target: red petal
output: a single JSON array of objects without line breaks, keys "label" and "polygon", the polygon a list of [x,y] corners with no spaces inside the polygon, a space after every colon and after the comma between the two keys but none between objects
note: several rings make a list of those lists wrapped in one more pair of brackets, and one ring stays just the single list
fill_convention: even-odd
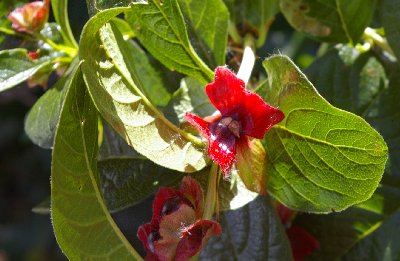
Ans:
[{"label": "red petal", "polygon": [[209,122],[208,122],[197,116],[188,112],[185,115],[185,119],[191,124],[197,128],[201,134],[203,136],[207,139],[209,139],[210,135],[209,126]]},{"label": "red petal", "polygon": [[301,261],[305,259],[303,258],[310,256],[313,252],[316,249],[320,247],[319,241],[316,240],[309,232],[302,228],[300,227],[295,226],[291,227],[286,231],[291,244],[293,256],[295,261]]},{"label": "red petal", "polygon": [[194,207],[196,214],[196,218],[200,218],[203,212],[204,198],[204,197],[203,191],[199,183],[194,179],[189,176],[185,176],[182,181],[181,185],[180,190],[187,199],[191,202]]},{"label": "red petal", "polygon": [[154,250],[153,243],[153,238],[151,238],[151,236],[154,231],[152,225],[151,226],[150,222],[139,227],[137,233],[137,237],[139,238],[143,245],[146,251],[151,252],[155,251]]},{"label": "red petal", "polygon": [[258,95],[254,93],[250,92],[246,90],[244,101],[241,108],[238,112],[241,124],[242,124],[242,132],[246,135],[259,139],[262,139],[267,131],[274,125],[278,123],[284,119],[284,115],[282,111],[265,103],[263,99]]},{"label": "red petal", "polygon": [[197,220],[195,223],[184,231],[183,230],[182,238],[178,244],[176,251],[176,255],[175,260],[178,261],[184,261],[195,255],[198,252],[204,247],[211,236],[216,236],[220,235],[222,230],[220,225],[216,222],[209,220]]},{"label": "red petal", "polygon": [[229,175],[232,166],[235,161],[236,151],[236,137],[232,134],[230,135],[222,135],[209,139],[209,145],[208,152],[209,156],[212,160],[216,161],[221,168],[223,172],[225,177]]},{"label": "red petal", "polygon": [[[158,227],[160,220],[163,215],[163,210],[165,213],[166,209],[165,210],[167,201],[171,200],[176,199],[175,206],[175,207],[179,207],[179,203],[183,203],[184,202],[184,198],[182,193],[178,190],[170,188],[161,188],[157,193],[154,200],[153,205],[153,216],[151,222],[152,226]],[[166,210],[169,212],[171,211]]]},{"label": "red petal", "polygon": [[245,89],[245,84],[241,79],[237,78],[235,74],[225,67],[218,67],[215,72],[215,81],[206,86],[206,91],[209,98],[212,103],[222,114],[222,116],[239,117],[242,129],[242,133],[255,138],[262,139],[267,131],[274,125],[283,120],[284,114],[280,110],[269,105],[258,95]]},{"label": "red petal", "polygon": [[206,86],[206,92],[212,104],[220,111],[223,116],[229,116],[233,114],[233,110],[239,105],[243,102],[244,95],[244,91],[245,83],[241,79],[237,78],[235,74],[225,67],[217,67],[215,71],[215,80],[211,83]]}]

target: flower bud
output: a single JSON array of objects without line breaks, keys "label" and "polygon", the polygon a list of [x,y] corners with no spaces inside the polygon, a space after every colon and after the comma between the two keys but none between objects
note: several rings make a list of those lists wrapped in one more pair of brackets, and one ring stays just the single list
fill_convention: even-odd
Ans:
[{"label": "flower bud", "polygon": [[8,19],[12,22],[12,28],[17,31],[22,32],[33,33],[33,32],[41,30],[44,26],[48,19],[49,12],[49,8],[50,0],[45,0],[43,1],[37,1],[26,4],[21,7],[17,8],[8,15]]}]

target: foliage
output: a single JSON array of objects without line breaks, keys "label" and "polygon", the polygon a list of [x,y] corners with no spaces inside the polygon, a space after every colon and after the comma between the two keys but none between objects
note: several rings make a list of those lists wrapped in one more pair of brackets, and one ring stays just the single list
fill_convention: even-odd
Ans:
[{"label": "foliage", "polygon": [[[55,23],[47,23],[41,31],[14,31],[6,19],[0,18],[0,42],[5,36],[22,39],[19,45],[0,51],[0,91],[6,91],[25,81],[46,86],[48,77],[57,73],[57,80],[32,107],[25,120],[25,130],[30,139],[39,146],[53,150],[51,182],[51,213],[55,236],[62,251],[71,260],[101,259],[126,260],[141,260],[142,249],[135,249],[111,215],[136,206],[162,187],[177,186],[186,174],[198,180],[206,193],[203,219],[212,219],[215,206],[222,228],[222,237],[210,239],[208,245],[197,258],[207,260],[214,259],[291,260],[289,241],[275,211],[276,204],[282,204],[295,211],[291,224],[305,228],[321,245],[309,258],[317,260],[328,256],[332,259],[354,260],[369,256],[375,260],[400,258],[398,235],[392,231],[400,219],[398,201],[400,194],[399,136],[400,132],[399,24],[400,4],[393,0],[324,1],[304,0],[261,0],[253,1],[231,0],[153,0],[143,1],[87,0],[90,17],[76,42],[70,28],[67,9],[68,1],[51,1]],[[266,102],[282,111],[286,118],[271,128],[261,140],[249,139],[250,145],[240,152],[232,171],[225,170],[225,179],[220,179],[218,167],[207,154],[208,142],[184,119],[188,112],[206,118],[197,122],[215,123],[206,117],[213,114],[217,94],[209,100],[204,87],[214,79],[214,70],[226,65],[235,71],[246,70],[254,72],[245,87],[255,92]],[[304,54],[289,56],[266,51],[274,32],[274,20],[279,11],[293,28],[293,39],[312,39],[319,48],[306,55],[313,62],[302,72],[296,64]],[[250,55],[256,51],[259,58],[253,71],[254,62],[247,63]],[[224,99],[236,95],[228,83]],[[7,15],[8,5],[0,4],[1,15]],[[243,111],[227,112],[231,120]],[[236,129],[231,138],[245,133]],[[202,216],[196,216],[196,220],[203,224]],[[295,41],[287,44],[295,50]],[[132,232],[145,220],[140,224],[132,224]],[[236,62],[243,59],[239,69]],[[246,120],[241,116],[239,126]],[[212,135],[206,138],[212,143]],[[151,244],[145,248],[151,251]]]}]

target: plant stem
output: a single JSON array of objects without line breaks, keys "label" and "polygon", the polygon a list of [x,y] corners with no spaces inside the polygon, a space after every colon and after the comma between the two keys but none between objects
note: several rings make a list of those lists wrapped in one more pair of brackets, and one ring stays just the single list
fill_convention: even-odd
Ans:
[{"label": "plant stem", "polygon": [[206,196],[205,202],[204,211],[202,219],[209,220],[211,220],[213,216],[215,209],[217,198],[219,180],[220,176],[219,171],[219,167],[217,163],[213,162],[209,175],[209,177]]},{"label": "plant stem", "polygon": [[373,29],[369,27],[367,27],[364,32],[363,34],[363,38],[367,39],[371,39],[373,42],[375,44],[385,51],[392,55],[393,56],[395,56],[393,51],[387,42],[387,40],[377,33],[376,30]]},{"label": "plant stem", "polygon": [[53,42],[53,41],[39,33],[35,33],[34,36],[41,40],[50,46],[55,50],[57,51],[61,51],[65,52],[68,56],[73,57],[75,57],[77,54],[77,49],[62,45],[59,45]]},{"label": "plant stem", "polygon": [[228,27],[228,32],[233,41],[238,44],[242,43],[243,39],[242,38],[239,34],[234,23],[233,22],[229,20]]},{"label": "plant stem", "polygon": [[250,34],[247,34],[244,39],[244,51],[242,61],[239,70],[237,74],[237,77],[241,79],[247,84],[248,80],[249,80],[254,66],[255,60],[255,41],[254,37]]}]

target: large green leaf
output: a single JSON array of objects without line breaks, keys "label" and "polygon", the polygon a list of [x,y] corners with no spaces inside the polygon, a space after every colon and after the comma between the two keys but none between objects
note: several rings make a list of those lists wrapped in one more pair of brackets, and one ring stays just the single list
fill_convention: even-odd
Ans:
[{"label": "large green leaf", "polygon": [[138,203],[157,191],[161,187],[167,187],[179,184],[183,177],[183,173],[164,168],[142,157],[132,158],[126,158],[101,160],[98,165],[101,184],[104,197],[106,203],[111,212],[114,212],[129,207]]},{"label": "large green leaf", "polygon": [[370,53],[360,54],[357,50],[347,46],[340,46],[330,50],[324,55],[316,60],[305,72],[309,79],[316,87],[321,95],[329,102],[333,105],[340,108],[354,113],[360,116],[364,117],[366,113],[374,101],[387,87],[387,79],[385,71],[383,67],[378,60]]},{"label": "large green leaf", "polygon": [[357,51],[349,47],[342,47],[340,48],[331,50],[325,55],[315,61],[306,72],[309,78],[315,85],[318,90],[331,104],[340,108],[356,113],[362,117],[381,133],[388,145],[389,153],[389,160],[385,170],[388,173],[395,175],[400,175],[400,158],[398,157],[400,150],[400,113],[400,105],[398,101],[400,98],[400,93],[398,89],[400,85],[400,80],[397,69],[390,73],[389,80],[386,75],[385,71],[378,59],[369,53],[364,54],[350,58]]},{"label": "large green leaf", "polygon": [[52,221],[57,241],[65,254],[70,260],[87,260],[91,259],[102,260],[140,260],[141,258],[132,247],[116,225],[107,209],[101,193],[97,170],[97,154],[98,150],[97,139],[97,112],[86,89],[80,69],[78,69],[67,92],[65,102],[62,109],[59,125],[56,133],[53,154],[51,186],[51,201]]},{"label": "large green leaf", "polygon": [[20,83],[26,80],[32,76],[41,69],[51,64],[52,58],[46,56],[34,61],[29,58],[27,54],[27,50],[18,48],[19,49],[11,49],[0,51],[0,92],[8,89],[15,86]]},{"label": "large green leaf", "polygon": [[76,42],[71,29],[70,26],[68,16],[68,0],[52,0],[51,3],[52,8],[54,16],[56,22],[61,28],[61,33],[63,37],[63,38],[67,45],[73,47],[77,47],[78,45]]},{"label": "large green leaf", "polygon": [[138,80],[140,80],[143,92],[154,105],[162,107],[166,106],[171,98],[171,97],[163,83],[158,71],[151,65],[147,56],[145,52],[134,42],[129,42],[128,45],[132,53],[136,54],[130,56],[135,66],[137,73]]},{"label": "large green leaf", "polygon": [[53,147],[54,137],[57,125],[59,120],[61,107],[63,102],[65,93],[72,79],[76,65],[76,62],[74,62],[63,77],[59,79],[51,89],[47,90],[31,108],[26,117],[24,127],[25,131],[32,142],[41,147],[49,149]]},{"label": "large green leaf", "polygon": [[194,77],[201,81],[204,84],[213,80],[213,73],[198,56],[193,49],[188,38],[186,28],[180,8],[176,0],[166,0],[161,3],[156,0],[150,0],[146,3],[141,2],[132,4],[132,9],[126,13],[126,19],[131,25],[137,37],[145,48],[156,58],[168,68]]},{"label": "large green leaf", "polygon": [[280,221],[275,212],[270,197],[260,197],[239,209],[223,212],[220,217],[220,222],[222,226],[222,236],[211,238],[206,246],[202,251],[200,255],[200,260],[254,260],[283,260],[288,261],[292,260],[292,256],[290,246]]},{"label": "large green leaf", "polygon": [[385,34],[389,43],[398,59],[400,59],[400,28],[399,24],[400,10],[400,2],[396,0],[382,0],[383,4],[381,8],[380,8],[382,24],[383,24],[385,30]]},{"label": "large green leaf", "polygon": [[264,66],[268,73],[270,88],[267,92],[267,101],[273,105],[278,106],[285,114],[285,119],[267,133],[264,141],[269,159],[268,164],[268,170],[269,192],[286,205],[291,208],[303,211],[323,213],[342,210],[354,204],[367,200],[375,190],[382,176],[387,157],[387,147],[383,139],[371,126],[358,116],[334,107],[322,98],[300,70],[286,56],[274,56],[264,61]]},{"label": "large green leaf", "polygon": [[190,172],[204,168],[206,164],[206,157],[203,152],[202,141],[190,134],[178,128],[165,118],[145,96],[135,67],[130,57],[135,54],[129,53],[129,48],[119,32],[111,24],[103,25],[113,17],[126,10],[126,8],[116,8],[101,12],[92,18],[86,25],[83,31],[81,40],[80,57],[83,61],[82,70],[90,93],[96,106],[108,123],[137,151],[154,162],[165,167],[181,171]]},{"label": "large green leaf", "polygon": [[324,41],[350,43],[357,43],[361,36],[364,30],[370,24],[375,8],[376,0],[355,0],[351,1],[343,0],[328,0],[324,1],[306,0],[294,1],[296,0],[280,0],[281,11],[292,26],[297,30],[305,32]]},{"label": "large green leaf", "polygon": [[[323,216],[319,215],[307,215],[303,214],[298,216],[295,221],[295,224],[305,228],[312,234],[313,234],[320,243],[320,248],[314,252],[310,260],[336,260],[345,255],[348,251],[353,252],[352,248],[358,248],[358,244],[365,245],[364,241],[369,235],[378,229],[383,225],[388,226],[400,207],[398,203],[400,199],[400,190],[396,187],[386,184],[380,186],[370,199],[358,205],[352,207],[342,212]],[[382,260],[373,258],[369,259],[361,256],[365,255],[358,252],[360,260]],[[367,248],[364,253],[369,253]],[[373,252],[380,252],[373,249]],[[359,259],[350,259],[354,261]]]},{"label": "large green leaf", "polygon": [[[194,34],[201,38],[196,41],[200,42],[204,41],[206,45],[206,50],[202,50],[205,54],[205,56],[212,56],[212,58],[208,59],[213,61],[212,65],[216,66],[225,64],[225,52],[227,41],[228,20],[229,16],[228,11],[222,0],[178,0],[184,16],[189,21],[192,28],[194,30]],[[202,43],[199,43],[199,48],[203,47]],[[192,40],[192,44],[195,46]]]}]

